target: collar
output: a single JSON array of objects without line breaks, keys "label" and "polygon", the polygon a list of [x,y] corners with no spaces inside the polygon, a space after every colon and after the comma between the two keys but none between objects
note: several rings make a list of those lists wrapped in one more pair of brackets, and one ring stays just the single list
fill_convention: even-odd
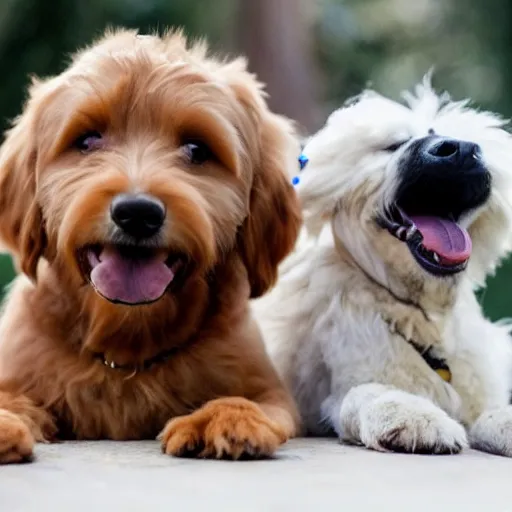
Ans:
[{"label": "collar", "polygon": [[[429,367],[434,371],[446,382],[450,383],[452,378],[452,373],[445,359],[440,358],[435,355],[433,346],[426,347],[419,344],[414,341],[409,339],[402,333],[400,331],[394,330],[394,332],[402,337],[410,346],[416,350],[418,354],[422,357]],[[422,311],[428,320],[428,318],[422,309]],[[389,325],[389,322],[385,322]]]},{"label": "collar", "polygon": [[141,372],[150,370],[155,365],[160,364],[165,362],[175,355],[182,347],[177,347],[160,352],[154,356],[136,364],[127,364],[121,365],[112,360],[107,359],[104,353],[93,353],[94,358],[99,360],[106,366],[114,370],[131,372],[134,375]]},{"label": "collar", "polygon": [[[408,342],[419,354],[430,367],[446,382],[450,383],[452,378],[451,370],[444,359],[436,357],[433,353],[433,346],[425,347],[418,344],[412,340],[408,340],[402,333],[398,332],[402,338]],[[423,308],[418,304],[406,299],[401,298],[396,295],[388,288],[384,286],[377,281],[364,270],[355,259],[351,259],[354,263],[373,284],[382,289],[388,292],[391,297],[398,302],[410,307],[414,307],[422,313],[426,321],[431,321]],[[337,247],[347,253],[345,247],[340,245],[337,238],[334,236]]]},{"label": "collar", "polygon": [[408,342],[422,357],[429,366],[446,382],[450,383],[452,376],[450,369],[445,360],[437,357],[433,353],[433,347],[431,346],[426,348],[419,345],[412,340],[408,340]]}]

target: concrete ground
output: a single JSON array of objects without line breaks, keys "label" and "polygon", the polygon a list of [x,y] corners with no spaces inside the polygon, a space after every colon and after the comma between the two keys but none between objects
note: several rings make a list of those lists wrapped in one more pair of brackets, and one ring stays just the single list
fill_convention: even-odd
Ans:
[{"label": "concrete ground", "polygon": [[361,448],[340,445],[334,440],[293,440],[283,447],[275,460],[234,462],[175,459],[162,455],[157,442],[81,442],[37,447],[37,459],[34,463],[0,467],[0,512],[63,511],[69,512],[134,511],[274,511],[398,511],[430,512],[484,510],[491,512],[512,511],[512,460],[471,451],[455,456],[420,456],[375,453]]}]

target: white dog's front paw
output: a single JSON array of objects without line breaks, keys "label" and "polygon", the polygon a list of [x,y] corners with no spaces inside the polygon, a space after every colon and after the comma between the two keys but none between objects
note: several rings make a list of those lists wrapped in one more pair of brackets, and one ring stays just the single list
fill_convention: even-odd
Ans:
[{"label": "white dog's front paw", "polygon": [[427,399],[398,390],[390,390],[365,404],[360,411],[360,428],[359,432],[361,441],[364,445],[375,450],[414,453],[439,454],[452,454],[460,452],[468,444],[465,429],[461,425],[451,418],[441,409]]},{"label": "white dog's front paw", "polygon": [[512,457],[512,408],[511,406],[484,412],[477,420],[471,428],[469,432],[469,438],[471,447],[481,451],[508,457]]}]

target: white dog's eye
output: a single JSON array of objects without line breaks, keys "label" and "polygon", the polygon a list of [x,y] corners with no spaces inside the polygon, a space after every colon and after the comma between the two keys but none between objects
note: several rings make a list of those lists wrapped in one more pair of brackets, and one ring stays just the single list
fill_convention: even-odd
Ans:
[{"label": "white dog's eye", "polygon": [[88,131],[83,134],[75,140],[74,145],[77,149],[84,153],[92,151],[101,147],[102,136],[99,132],[95,131]]},{"label": "white dog's eye", "polygon": [[384,148],[384,151],[391,152],[395,152],[410,141],[410,139],[406,139],[406,140],[399,141],[392,144]]},{"label": "white dog's eye", "polygon": [[210,149],[206,144],[200,141],[190,141],[184,144],[185,151],[188,158],[192,164],[199,165],[205,162],[214,158],[213,152]]}]

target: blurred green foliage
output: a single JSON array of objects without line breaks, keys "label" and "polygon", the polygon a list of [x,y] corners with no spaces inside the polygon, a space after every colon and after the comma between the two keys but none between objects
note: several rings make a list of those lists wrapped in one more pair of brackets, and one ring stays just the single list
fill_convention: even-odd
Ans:
[{"label": "blurred green foliage", "polygon": [[[315,44],[315,55],[321,72],[324,95],[322,105],[325,114],[369,84],[385,94],[397,97],[400,91],[416,83],[426,71],[435,65],[434,85],[449,90],[455,98],[470,97],[479,105],[499,112],[508,117],[512,115],[512,19],[512,0],[352,0],[295,0],[303,2],[305,14],[311,18]],[[67,55],[99,36],[107,26],[122,26],[138,28],[144,33],[182,25],[191,36],[206,36],[214,49],[236,52],[238,38],[248,20],[240,20],[239,2],[259,0],[93,0],[0,0],[0,129],[8,127],[8,121],[20,112],[30,74],[45,76],[60,72],[67,64]],[[479,295],[488,315],[494,319],[512,315],[512,302],[509,298],[512,285],[512,263],[507,263],[489,283],[488,289]],[[0,257],[0,287],[9,282],[14,274],[9,257]]]}]

